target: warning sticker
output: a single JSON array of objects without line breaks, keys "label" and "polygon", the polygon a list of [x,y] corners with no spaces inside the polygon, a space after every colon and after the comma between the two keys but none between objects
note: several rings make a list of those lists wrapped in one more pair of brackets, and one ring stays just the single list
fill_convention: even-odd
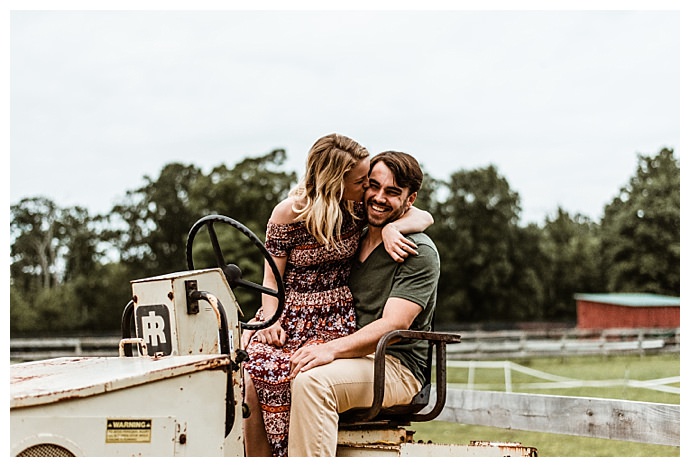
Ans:
[{"label": "warning sticker", "polygon": [[108,419],[106,430],[106,443],[151,443],[151,429],[152,423],[151,419]]}]

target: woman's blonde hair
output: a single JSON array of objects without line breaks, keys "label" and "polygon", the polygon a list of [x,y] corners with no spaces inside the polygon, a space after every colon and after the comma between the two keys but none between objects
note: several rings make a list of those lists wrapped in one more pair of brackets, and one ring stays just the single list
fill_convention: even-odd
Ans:
[{"label": "woman's blonde hair", "polygon": [[[330,134],[317,140],[309,151],[306,163],[306,172],[299,185],[289,194],[297,198],[292,208],[297,214],[297,220],[303,220],[307,229],[317,240],[328,248],[339,248],[339,238],[344,218],[340,205],[344,191],[344,175],[363,159],[369,157],[369,153],[366,148],[350,138],[339,134]],[[353,202],[345,202],[344,207],[354,217]]]}]

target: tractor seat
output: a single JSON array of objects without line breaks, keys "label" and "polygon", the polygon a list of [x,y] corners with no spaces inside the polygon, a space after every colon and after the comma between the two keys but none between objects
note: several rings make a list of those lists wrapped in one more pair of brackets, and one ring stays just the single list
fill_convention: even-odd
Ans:
[{"label": "tractor seat", "polygon": [[[354,408],[340,414],[339,421],[339,427],[352,429],[375,425],[408,425],[412,422],[430,421],[437,417],[441,412],[445,404],[446,396],[446,343],[459,343],[461,335],[428,331],[396,330],[384,335],[377,344],[374,367],[374,395],[371,407],[367,408]],[[422,388],[409,404],[399,405],[383,408],[385,368],[385,349],[393,338],[400,338],[425,340],[429,343],[427,361]],[[418,413],[429,404],[432,385],[432,378],[433,350],[434,346],[436,350],[436,401],[433,408],[429,412]]]}]

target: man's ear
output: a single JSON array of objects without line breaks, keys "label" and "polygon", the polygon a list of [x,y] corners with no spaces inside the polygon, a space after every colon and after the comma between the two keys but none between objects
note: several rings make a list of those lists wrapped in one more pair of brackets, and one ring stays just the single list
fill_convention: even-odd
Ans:
[{"label": "man's ear", "polygon": [[416,199],[417,195],[417,192],[414,192],[410,194],[407,199],[407,208],[409,209],[413,204]]}]

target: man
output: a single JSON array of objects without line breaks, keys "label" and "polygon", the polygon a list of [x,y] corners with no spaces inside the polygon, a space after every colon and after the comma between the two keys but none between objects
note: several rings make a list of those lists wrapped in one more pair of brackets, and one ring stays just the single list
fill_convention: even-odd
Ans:
[{"label": "man", "polygon": [[[422,183],[423,174],[416,160],[408,154],[388,150],[372,158],[368,187],[365,198],[369,227],[361,242],[358,257],[353,267],[349,284],[353,294],[357,317],[357,332],[323,344],[300,348],[291,358],[292,402],[289,431],[288,456],[336,456],[339,413],[355,407],[369,407],[373,399],[374,352],[381,337],[390,331],[399,329],[430,330],[435,306],[440,264],[436,247],[426,234],[421,233],[408,236],[417,244],[417,254],[410,254],[403,263],[393,261],[382,245],[382,229],[412,206]],[[386,357],[385,393],[383,407],[409,403],[421,388],[426,359],[427,343],[403,340],[389,346]]]}]

